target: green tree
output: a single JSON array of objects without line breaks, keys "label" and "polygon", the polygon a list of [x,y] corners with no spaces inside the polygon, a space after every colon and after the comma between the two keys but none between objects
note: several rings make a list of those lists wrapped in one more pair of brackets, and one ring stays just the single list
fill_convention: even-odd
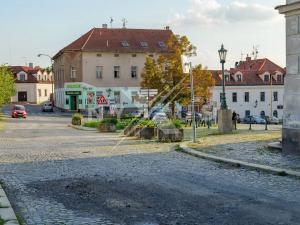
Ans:
[{"label": "green tree", "polygon": [[8,67],[3,65],[4,66],[0,66],[0,107],[5,104],[10,102],[11,101],[11,97],[15,94],[15,82],[13,74],[9,71]]},{"label": "green tree", "polygon": [[[144,88],[157,89],[159,93],[158,98],[155,100],[162,102],[163,104],[170,103],[173,117],[175,114],[175,102],[185,105],[190,103],[189,75],[183,73],[182,58],[183,55],[191,55],[197,49],[191,44],[186,36],[172,35],[167,44],[168,49],[168,53],[160,55],[158,59],[156,60],[152,58],[147,58],[145,64],[144,71],[142,74],[142,79],[141,86]],[[193,69],[193,73],[195,81],[195,96],[203,99],[208,97],[209,89],[213,84],[212,78],[210,74],[207,70],[203,70],[201,64]],[[203,77],[208,81],[212,82],[199,82]]]}]

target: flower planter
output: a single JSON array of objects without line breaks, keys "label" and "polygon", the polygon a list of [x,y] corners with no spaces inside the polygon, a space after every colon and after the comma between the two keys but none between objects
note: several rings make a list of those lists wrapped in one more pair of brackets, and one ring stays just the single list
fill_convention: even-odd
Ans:
[{"label": "flower planter", "polygon": [[175,129],[158,129],[158,141],[161,142],[180,142],[182,141],[184,137],[184,133],[183,129],[179,129],[173,128]]},{"label": "flower planter", "polygon": [[142,129],[143,128],[135,128],[134,131],[134,136],[139,137],[140,137],[140,133]]},{"label": "flower planter", "polygon": [[139,133],[139,137],[143,139],[151,139],[155,137],[155,135],[156,131],[155,133],[156,128],[150,128],[146,127],[142,129]]},{"label": "flower planter", "polygon": [[100,124],[98,127],[99,132],[116,132],[116,125],[114,124]]},{"label": "flower planter", "polygon": [[72,121],[72,125],[74,125],[79,126],[83,124],[83,119],[77,119],[73,118]]},{"label": "flower planter", "polygon": [[124,135],[129,136],[134,136],[135,130],[134,126],[129,126],[125,127],[124,131]]}]

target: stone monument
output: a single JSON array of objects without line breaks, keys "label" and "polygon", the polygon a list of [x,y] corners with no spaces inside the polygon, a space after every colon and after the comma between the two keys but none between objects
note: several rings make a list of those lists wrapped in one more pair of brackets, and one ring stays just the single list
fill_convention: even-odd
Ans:
[{"label": "stone monument", "polygon": [[286,20],[286,44],[287,66],[287,70],[285,80],[284,112],[283,125],[283,138],[282,142],[283,148],[283,152],[288,154],[295,153],[300,154],[300,0],[287,0],[286,5],[282,5],[275,8],[282,14],[285,14]]}]

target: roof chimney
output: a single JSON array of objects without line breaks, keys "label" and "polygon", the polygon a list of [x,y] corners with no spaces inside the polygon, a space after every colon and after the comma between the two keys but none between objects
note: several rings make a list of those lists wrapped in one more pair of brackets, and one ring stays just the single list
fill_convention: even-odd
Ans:
[{"label": "roof chimney", "polygon": [[106,28],[108,28],[108,25],[106,24],[102,24],[102,28],[108,29]]}]

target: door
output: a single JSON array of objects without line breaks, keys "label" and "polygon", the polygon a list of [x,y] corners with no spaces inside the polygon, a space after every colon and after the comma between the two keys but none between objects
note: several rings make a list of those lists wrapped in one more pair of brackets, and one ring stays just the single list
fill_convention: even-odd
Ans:
[{"label": "door", "polygon": [[77,106],[77,96],[70,96],[70,110],[77,110],[78,109]]},{"label": "door", "polygon": [[26,102],[27,100],[27,92],[18,92],[18,102]]}]

